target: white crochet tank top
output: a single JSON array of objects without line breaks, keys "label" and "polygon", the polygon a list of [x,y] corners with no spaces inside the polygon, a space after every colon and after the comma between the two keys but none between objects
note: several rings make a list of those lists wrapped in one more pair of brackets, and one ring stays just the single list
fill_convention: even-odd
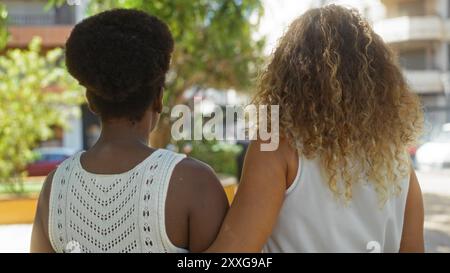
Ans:
[{"label": "white crochet tank top", "polygon": [[120,174],[93,174],[83,169],[80,162],[81,152],[64,161],[58,168],[53,178],[49,206],[49,237],[55,252],[143,252],[147,253],[156,252],[186,252],[186,250],[178,248],[172,244],[167,235],[165,224],[165,203],[169,182],[174,168],[185,156],[162,149],[158,149],[143,161],[132,169]]}]

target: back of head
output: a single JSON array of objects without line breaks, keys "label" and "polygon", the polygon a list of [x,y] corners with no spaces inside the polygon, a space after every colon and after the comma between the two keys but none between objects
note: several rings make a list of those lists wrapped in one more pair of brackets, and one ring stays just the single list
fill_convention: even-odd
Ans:
[{"label": "back of head", "polygon": [[[330,188],[338,195],[343,194],[347,200],[351,198],[351,186],[362,178],[366,178],[374,183],[382,201],[393,190],[398,190],[399,181],[409,172],[409,159],[405,148],[416,140],[422,124],[422,114],[418,97],[410,91],[392,53],[383,41],[372,29],[368,22],[360,16],[357,11],[340,6],[330,5],[325,7],[310,10],[293,22],[281,40],[260,80],[256,102],[260,104],[278,104],[280,108],[280,128],[293,144],[300,143],[297,147],[300,153],[309,158],[319,156],[328,175]],[[339,188],[338,181],[343,181],[343,188]]]},{"label": "back of head", "polygon": [[155,99],[160,95],[165,81],[165,75],[169,68],[170,59],[174,44],[172,36],[166,24],[155,17],[136,10],[116,9],[103,12],[84,20],[75,26],[66,44],[66,60],[68,71],[86,88],[87,96],[94,109],[103,119],[116,118],[128,118],[134,120],[139,120]]}]

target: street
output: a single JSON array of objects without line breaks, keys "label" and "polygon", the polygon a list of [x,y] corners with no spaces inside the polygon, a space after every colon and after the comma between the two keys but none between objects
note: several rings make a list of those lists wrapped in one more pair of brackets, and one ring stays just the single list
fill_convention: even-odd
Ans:
[{"label": "street", "polygon": [[[424,198],[425,212],[425,246],[427,252],[446,252],[450,253],[450,170],[445,171],[423,172],[418,172],[417,175],[420,182]],[[9,225],[5,226],[0,226],[0,252],[27,252],[29,248],[29,242],[31,234],[31,225]]]}]

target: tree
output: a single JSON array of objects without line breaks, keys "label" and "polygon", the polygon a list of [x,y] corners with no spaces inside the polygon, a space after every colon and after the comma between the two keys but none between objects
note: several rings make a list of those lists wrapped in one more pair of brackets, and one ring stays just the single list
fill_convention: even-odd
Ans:
[{"label": "tree", "polygon": [[0,182],[13,182],[22,181],[26,165],[34,158],[32,149],[41,141],[51,138],[53,133],[52,126],[56,125],[64,127],[67,116],[73,114],[68,106],[80,104],[83,98],[76,81],[68,75],[61,62],[63,54],[62,49],[56,48],[45,53],[41,53],[40,38],[34,38],[27,49],[10,49],[0,56]]},{"label": "tree", "polygon": [[[175,51],[173,55],[171,69],[168,75],[164,98],[165,104],[171,108],[174,104],[184,103],[183,96],[184,91],[194,87],[199,89],[208,87],[221,89],[222,88],[228,89],[232,88],[242,91],[247,91],[250,87],[256,72],[256,68],[261,64],[264,44],[264,39],[257,39],[253,36],[263,12],[263,8],[261,0],[137,0],[90,0],[87,9],[88,14],[94,14],[112,8],[133,8],[145,11],[160,18],[168,24],[173,34],[175,42]],[[151,141],[153,146],[164,147],[170,140],[169,115],[162,115],[157,130],[152,134]],[[50,5],[65,4],[64,0],[50,0]]]},{"label": "tree", "polygon": [[7,15],[7,11],[5,5],[0,3],[0,51],[5,47],[8,40],[8,34],[6,26]]}]

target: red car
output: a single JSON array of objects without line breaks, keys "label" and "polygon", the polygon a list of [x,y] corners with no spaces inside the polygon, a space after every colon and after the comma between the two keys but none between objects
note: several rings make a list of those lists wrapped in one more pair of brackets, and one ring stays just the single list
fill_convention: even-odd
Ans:
[{"label": "red car", "polygon": [[411,156],[415,156],[417,151],[417,147],[416,146],[412,146],[408,148],[408,151]]},{"label": "red car", "polygon": [[57,168],[58,165],[68,158],[74,153],[71,149],[64,148],[60,148],[54,147],[56,148],[41,148],[34,150],[39,156],[35,162],[31,163],[27,166],[26,170],[29,176],[46,176],[52,171]]}]

